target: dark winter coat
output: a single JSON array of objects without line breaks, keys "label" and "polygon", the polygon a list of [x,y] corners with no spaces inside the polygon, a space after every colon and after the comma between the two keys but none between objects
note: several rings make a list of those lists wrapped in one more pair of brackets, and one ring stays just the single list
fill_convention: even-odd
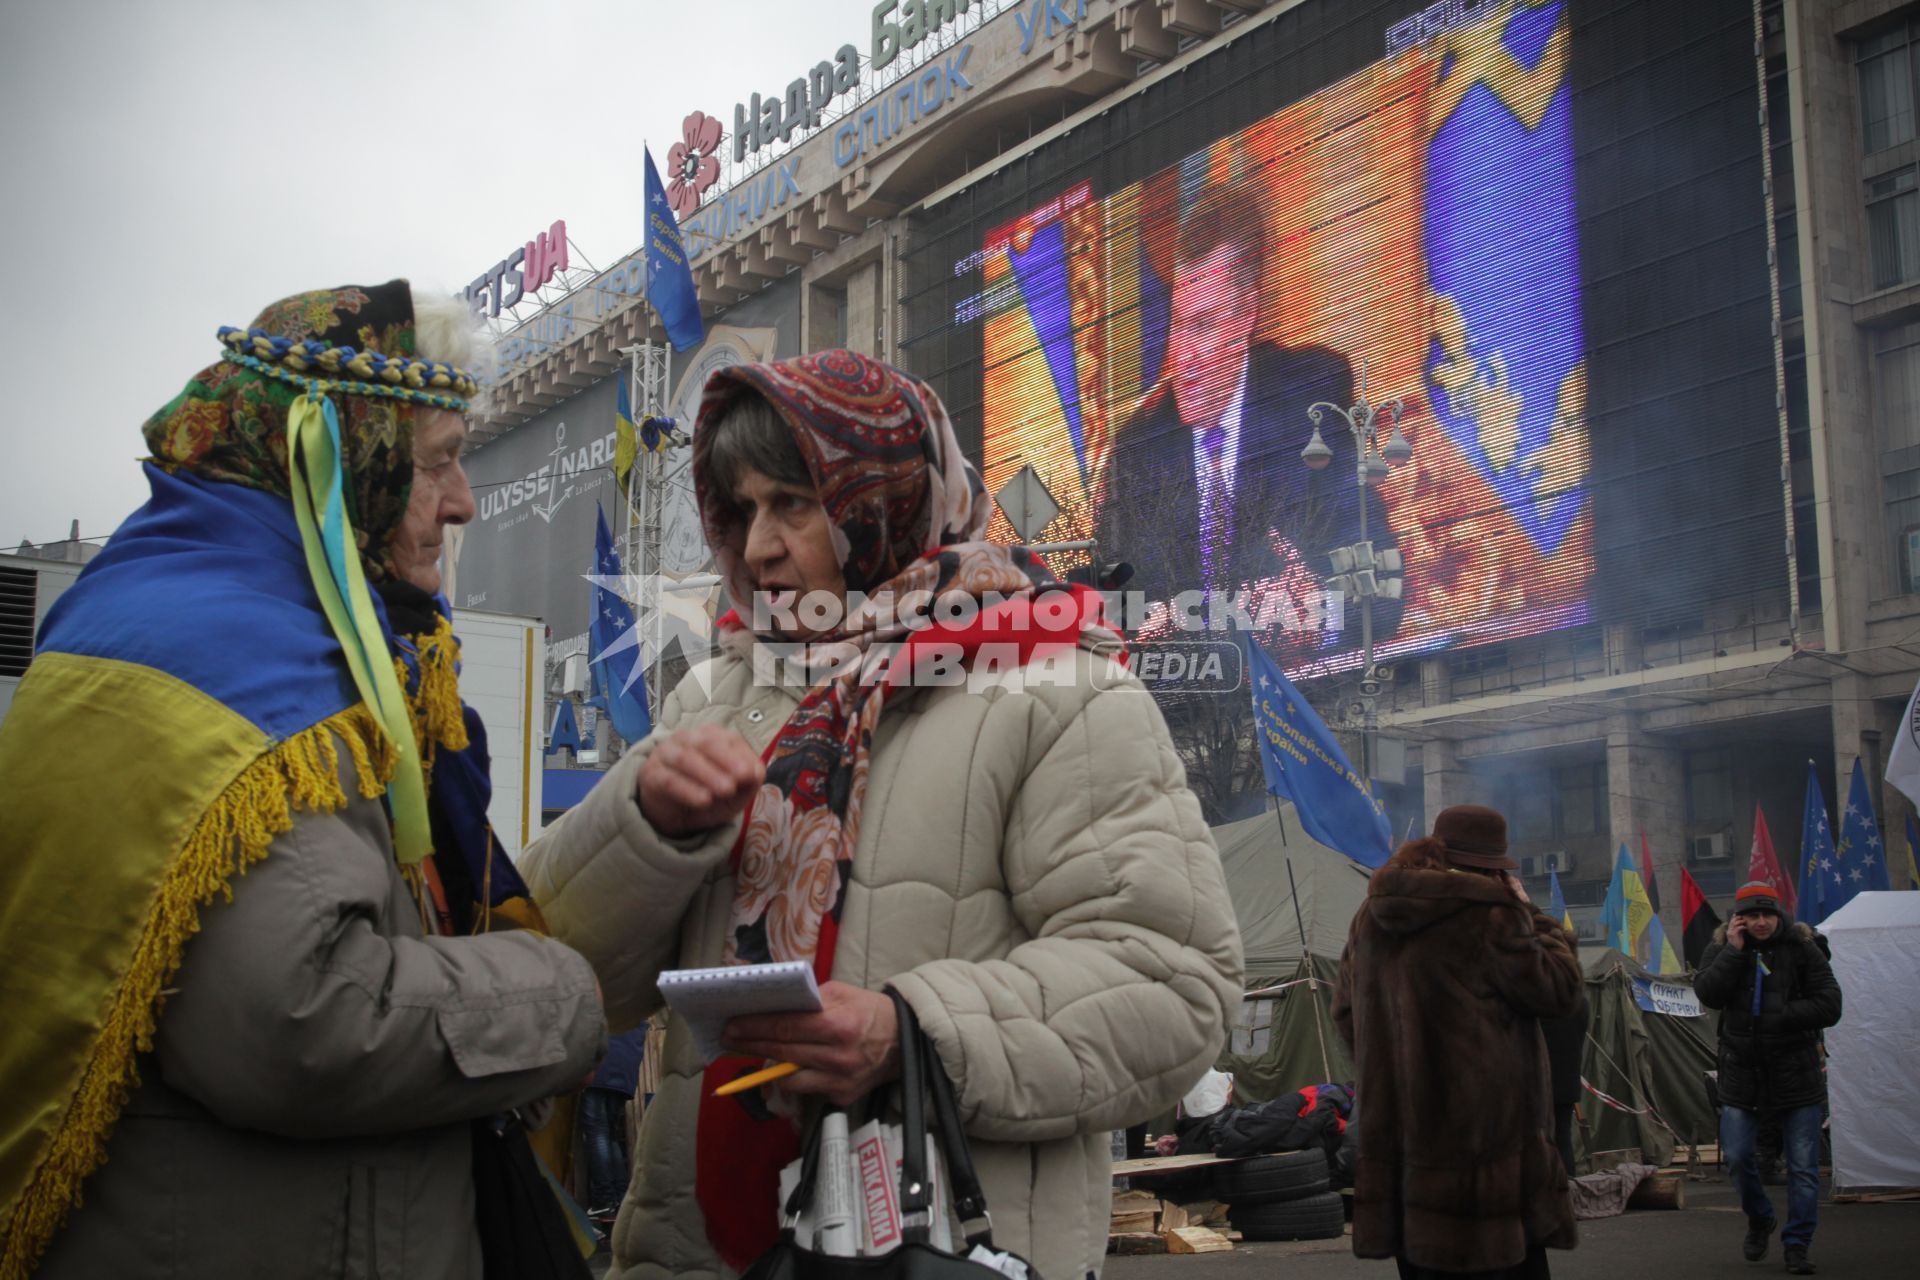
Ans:
[{"label": "dark winter coat", "polygon": [[[1717,1089],[1721,1104],[1749,1110],[1788,1109],[1825,1102],[1826,1086],[1819,1045],[1820,1032],[1840,1021],[1843,995],[1813,930],[1783,914],[1780,928],[1764,943],[1748,935],[1745,950],[1727,946],[1725,925],[1716,931],[1695,978],[1695,988],[1704,1006],[1720,1010]],[[1757,958],[1764,958],[1769,973],[1762,977],[1758,1016],[1752,1010]]]},{"label": "dark winter coat", "polygon": [[1520,1264],[1532,1245],[1571,1249],[1577,1239],[1565,1173],[1554,1145],[1547,1055],[1538,1020],[1573,1010],[1584,983],[1565,929],[1517,900],[1500,880],[1464,872],[1416,869],[1391,862],[1373,874],[1366,903],[1354,917],[1336,988],[1333,1016],[1357,1066],[1353,1248],[1357,1257],[1398,1257],[1418,1266],[1454,1272],[1495,1270]]},{"label": "dark winter coat", "polygon": [[1351,1094],[1342,1086],[1326,1083],[1307,1087],[1271,1100],[1243,1107],[1229,1107],[1209,1118],[1205,1131],[1196,1130],[1192,1144],[1183,1135],[1180,1145],[1181,1155],[1204,1151],[1232,1158],[1319,1148],[1331,1156],[1337,1149],[1346,1128],[1346,1113],[1351,1107]]},{"label": "dark winter coat", "polygon": [[1583,987],[1575,1009],[1565,1016],[1541,1019],[1541,1027],[1549,1057],[1552,1102],[1555,1107],[1575,1106],[1581,1099],[1581,1064],[1591,1017],[1591,1007]]}]

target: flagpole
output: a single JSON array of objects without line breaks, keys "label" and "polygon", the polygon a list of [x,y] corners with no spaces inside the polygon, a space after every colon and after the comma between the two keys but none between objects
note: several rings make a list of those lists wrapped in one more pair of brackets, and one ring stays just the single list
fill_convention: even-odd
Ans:
[{"label": "flagpole", "polygon": [[1303,955],[1311,955],[1308,936],[1304,925],[1290,855],[1286,860],[1289,882],[1298,933],[1301,939]]},{"label": "flagpole", "polygon": [[1326,1080],[1332,1081],[1332,1070],[1321,1022],[1321,1009],[1318,992],[1320,984],[1314,965],[1314,954],[1308,933],[1305,929],[1290,855],[1286,860],[1290,889],[1302,951],[1300,966],[1308,976],[1307,995],[1314,1008],[1311,1012]]}]

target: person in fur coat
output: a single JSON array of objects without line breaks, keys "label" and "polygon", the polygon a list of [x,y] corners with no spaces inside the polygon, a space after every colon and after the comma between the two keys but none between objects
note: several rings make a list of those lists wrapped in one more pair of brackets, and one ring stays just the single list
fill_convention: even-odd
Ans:
[{"label": "person in fur coat", "polygon": [[1472,1275],[1514,1280],[1548,1277],[1545,1248],[1573,1248],[1576,1236],[1566,1172],[1554,1147],[1548,1059],[1539,1020],[1567,1015],[1579,1004],[1583,981],[1567,930],[1531,904],[1508,857],[1505,819],[1493,809],[1463,804],[1441,812],[1430,837],[1404,844],[1371,878],[1366,903],[1353,919],[1337,982],[1333,1017],[1356,1062],[1358,1152],[1354,1193],[1353,1250],[1361,1258],[1396,1258],[1401,1277]]}]

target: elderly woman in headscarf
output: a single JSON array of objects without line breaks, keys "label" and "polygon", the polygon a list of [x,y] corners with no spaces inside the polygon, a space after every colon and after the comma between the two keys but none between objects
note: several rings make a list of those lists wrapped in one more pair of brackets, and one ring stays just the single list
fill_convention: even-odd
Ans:
[{"label": "elderly woman in headscarf", "polygon": [[[905,999],[954,1083],[1000,1246],[1027,1256],[1048,1280],[1078,1280],[1101,1266],[1109,1216],[1109,1132],[1170,1108],[1218,1054],[1240,987],[1242,952],[1217,853],[1153,700],[1119,662],[1120,638],[1101,621],[1098,595],[1057,583],[1034,555],[983,541],[990,507],[937,396],[920,381],[858,353],[835,351],[718,371],[707,384],[694,435],[693,476],[705,530],[735,610],[721,619],[721,654],[693,670],[664,703],[655,730],[526,856],[523,868],[555,931],[594,961],[615,1026],[638,1022],[661,1004],[656,979],[664,968],[800,960],[822,981],[823,1012],[734,1018],[720,1060],[703,1062],[682,1019],[669,1017],[660,1081],[613,1239],[618,1276],[722,1276],[741,1271],[777,1237],[777,1173],[801,1148],[791,1105],[854,1102],[897,1073],[896,1020],[887,987]],[[773,1059],[801,1068],[777,1085],[716,1099],[714,1088]]]},{"label": "elderly woman in headscarf", "polygon": [[487,828],[488,768],[478,720],[458,700],[456,654],[437,566],[446,528],[473,513],[460,455],[474,379],[460,367],[477,347],[458,299],[418,300],[405,280],[296,295],[267,309],[248,329],[222,329],[224,354],[145,424],[151,496],[52,608],[0,736],[9,891],[0,912],[0,965],[9,1025],[0,1052],[5,1237],[0,1277],[41,1276],[403,1275],[413,1277],[582,1274],[583,1262],[529,1149],[519,1109],[578,1086],[604,1051],[604,1021],[587,961],[540,932],[524,886]]}]

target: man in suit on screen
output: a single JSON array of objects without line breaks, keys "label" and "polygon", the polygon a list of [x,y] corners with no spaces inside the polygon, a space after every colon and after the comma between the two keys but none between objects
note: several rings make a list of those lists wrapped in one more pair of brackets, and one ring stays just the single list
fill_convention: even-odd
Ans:
[{"label": "man in suit on screen", "polygon": [[[1300,604],[1331,574],[1328,551],[1360,540],[1360,514],[1350,437],[1329,430],[1337,461],[1324,471],[1311,471],[1299,456],[1311,428],[1307,408],[1318,401],[1350,406],[1354,382],[1347,358],[1329,349],[1255,342],[1265,258],[1258,198],[1229,186],[1202,193],[1179,224],[1165,361],[1160,379],[1116,432],[1097,489],[1095,531],[1103,557],[1132,561],[1137,572],[1130,586],[1154,602],[1184,591],[1278,584]],[[1377,550],[1395,545],[1383,505],[1369,490],[1369,534]],[[1349,610],[1342,634],[1315,638],[1309,649],[1346,648],[1359,642],[1358,618]],[[1398,600],[1375,604],[1375,641],[1392,635],[1401,610]]]}]

